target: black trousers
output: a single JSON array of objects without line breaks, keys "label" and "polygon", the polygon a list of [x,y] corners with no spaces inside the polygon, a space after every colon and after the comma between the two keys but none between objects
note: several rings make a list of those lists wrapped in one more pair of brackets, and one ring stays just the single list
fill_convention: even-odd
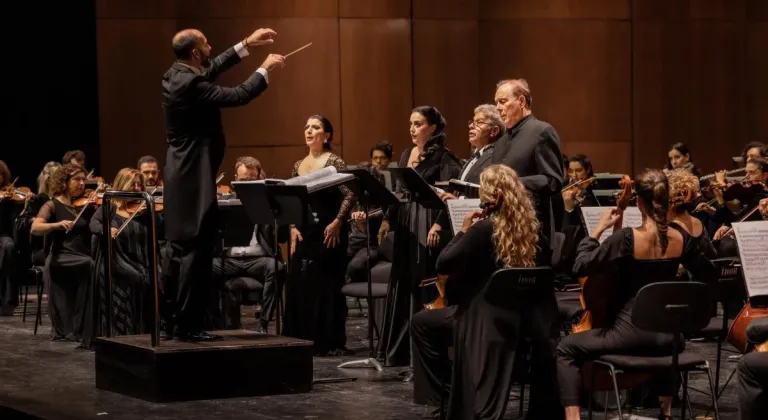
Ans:
[{"label": "black trousers", "polygon": [[[213,262],[213,274],[221,282],[240,276],[252,278],[260,282],[263,286],[261,300],[262,309],[260,315],[261,327],[266,328],[274,313],[278,294],[280,289],[278,284],[284,272],[284,264],[278,261],[277,272],[275,270],[275,258],[265,256],[261,257],[226,257],[222,268],[222,258],[215,258]],[[241,293],[229,293],[227,297],[229,304],[230,311],[227,315],[235,328],[240,327],[240,308],[243,297]]]},{"label": "black trousers", "polygon": [[[655,333],[639,329],[631,323],[631,314],[623,310],[612,327],[603,329],[595,329],[588,331],[569,335],[562,339],[557,348],[557,361],[558,379],[562,401],[565,406],[579,406],[582,379],[580,368],[585,361],[593,360],[602,355],[611,354],[628,354],[652,356],[667,356],[672,354],[673,336],[669,334]],[[660,386],[659,395],[666,396],[672,396],[671,382],[664,379],[670,375],[662,375],[654,384]]]},{"label": "black trousers", "polygon": [[13,239],[7,236],[0,236],[0,315],[2,315],[4,310],[8,310],[8,315],[12,315],[12,308],[18,304],[18,290],[16,266],[16,248]]},{"label": "black trousers", "polygon": [[214,290],[212,279],[212,266],[214,254],[214,246],[217,229],[217,219],[218,209],[216,205],[212,205],[205,214],[198,235],[191,239],[167,241],[167,257],[163,274],[163,312],[162,317],[167,330],[173,327],[175,331],[186,333],[196,333],[202,330],[205,316],[206,304],[209,299],[208,294]]},{"label": "black trousers", "polygon": [[439,406],[442,399],[447,403],[450,392],[452,373],[451,361],[448,354],[448,348],[453,345],[454,317],[456,306],[450,306],[445,308],[430,310],[424,310],[412,316],[410,327],[413,344],[413,366],[414,402],[418,404]]},{"label": "black trousers", "polygon": [[768,388],[768,353],[764,352],[753,352],[745,355],[740,359],[736,369],[737,381],[737,389],[740,407],[740,418],[744,420],[763,420],[768,418],[768,394],[766,391]]},{"label": "black trousers", "polygon": [[[364,242],[353,247],[351,243],[349,247],[349,251],[353,252],[350,260],[347,266],[347,271],[346,273],[352,283],[359,282],[367,282],[368,251],[365,245],[365,242]],[[378,260],[378,249],[374,246],[370,246],[370,267],[373,268]]]}]

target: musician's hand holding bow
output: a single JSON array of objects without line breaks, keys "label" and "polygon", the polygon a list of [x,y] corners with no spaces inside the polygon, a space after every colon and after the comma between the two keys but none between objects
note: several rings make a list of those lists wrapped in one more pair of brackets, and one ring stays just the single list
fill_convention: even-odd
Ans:
[{"label": "musician's hand holding bow", "polygon": [[324,229],[324,239],[323,244],[328,248],[333,248],[340,243],[340,234],[341,222],[339,219],[335,219]]},{"label": "musician's hand holding bow", "polygon": [[435,223],[429,231],[427,238],[427,246],[431,248],[437,247],[439,243],[439,233],[442,229],[439,224]]},{"label": "musician's hand holding bow", "polygon": [[460,231],[466,233],[476,221],[476,220],[482,216],[483,212],[481,210],[477,210],[467,214],[464,219]]},{"label": "musician's hand holding bow", "polygon": [[717,230],[713,236],[713,240],[718,240],[722,239],[725,235],[725,234],[729,232],[730,228],[728,226],[724,225]]},{"label": "musician's hand holding bow", "polygon": [[593,233],[591,237],[598,240],[607,229],[613,228],[622,217],[622,212],[615,208],[610,208],[605,211],[601,217],[596,228]]},{"label": "musician's hand holding bow", "polygon": [[70,232],[74,225],[74,223],[72,220],[64,220],[57,222],[55,225],[56,229],[64,230],[66,232]]},{"label": "musician's hand holding bow", "polygon": [[697,205],[694,211],[694,213],[703,211],[708,213],[711,215],[716,213],[716,209],[705,202],[702,202]]}]

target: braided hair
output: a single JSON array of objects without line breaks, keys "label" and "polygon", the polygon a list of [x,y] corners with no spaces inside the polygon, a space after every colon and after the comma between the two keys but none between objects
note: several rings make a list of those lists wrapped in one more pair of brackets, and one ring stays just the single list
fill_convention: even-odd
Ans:
[{"label": "braided hair", "polygon": [[636,178],[634,187],[638,198],[642,200],[648,210],[648,216],[657,224],[657,233],[660,246],[664,255],[667,250],[669,242],[667,233],[668,231],[668,217],[670,204],[668,179],[663,171],[654,169],[647,169]]}]

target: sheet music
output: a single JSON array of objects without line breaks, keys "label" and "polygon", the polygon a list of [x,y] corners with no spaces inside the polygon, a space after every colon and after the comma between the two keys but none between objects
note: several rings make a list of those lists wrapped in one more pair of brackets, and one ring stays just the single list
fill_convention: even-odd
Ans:
[{"label": "sheet music", "polygon": [[768,296],[768,221],[752,221],[744,222],[732,223],[733,230],[737,241],[744,279],[749,297],[760,296]]},{"label": "sheet music", "polygon": [[295,177],[284,181],[284,185],[302,185],[306,186],[309,193],[341,184],[350,180],[354,179],[354,175],[345,173],[338,173],[335,167],[329,166],[317,171],[312,172],[307,174]]},{"label": "sheet music", "polygon": [[[606,211],[612,207],[584,206],[580,207],[582,214],[582,219],[590,237],[598,225],[600,219],[605,211]],[[627,207],[624,212],[622,227],[639,227],[642,223],[642,215],[637,207]],[[613,229],[611,228],[605,231],[599,239],[600,244],[613,233]]]},{"label": "sheet music", "polygon": [[454,235],[458,233],[461,229],[465,216],[474,211],[480,210],[480,199],[452,199],[446,201],[452,225],[452,230]]}]

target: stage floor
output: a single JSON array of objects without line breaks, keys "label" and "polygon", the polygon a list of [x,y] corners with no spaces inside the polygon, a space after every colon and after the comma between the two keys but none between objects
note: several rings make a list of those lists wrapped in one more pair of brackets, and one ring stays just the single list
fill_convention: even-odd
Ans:
[{"label": "stage floor", "polygon": [[[45,318],[37,336],[32,335],[34,314],[23,324],[20,316],[0,317],[0,419],[133,419],[137,420],[162,419],[364,419],[419,419],[426,408],[412,403],[412,383],[402,383],[403,368],[386,368],[381,374],[372,369],[337,369],[339,363],[367,356],[366,324],[356,308],[351,310],[348,324],[349,346],[358,356],[334,358],[314,358],[314,380],[354,377],[356,382],[316,383],[311,393],[162,404],[155,404],[106,391],[96,390],[94,382],[94,353],[77,349],[74,343],[51,342],[48,337],[50,322]],[[720,400],[721,419],[737,420],[735,389],[733,382]],[[714,370],[715,345],[711,343],[692,343],[688,347],[708,357]],[[708,397],[694,391],[691,396],[696,414],[701,415]],[[706,378],[700,375],[692,375],[690,383],[693,388],[708,389]],[[518,401],[511,397],[506,418],[517,418]],[[725,362],[722,374],[723,382],[736,364]],[[655,410],[643,410],[643,414],[654,417]],[[254,317],[244,315],[244,321]],[[204,369],[201,365],[189,369]]]}]

